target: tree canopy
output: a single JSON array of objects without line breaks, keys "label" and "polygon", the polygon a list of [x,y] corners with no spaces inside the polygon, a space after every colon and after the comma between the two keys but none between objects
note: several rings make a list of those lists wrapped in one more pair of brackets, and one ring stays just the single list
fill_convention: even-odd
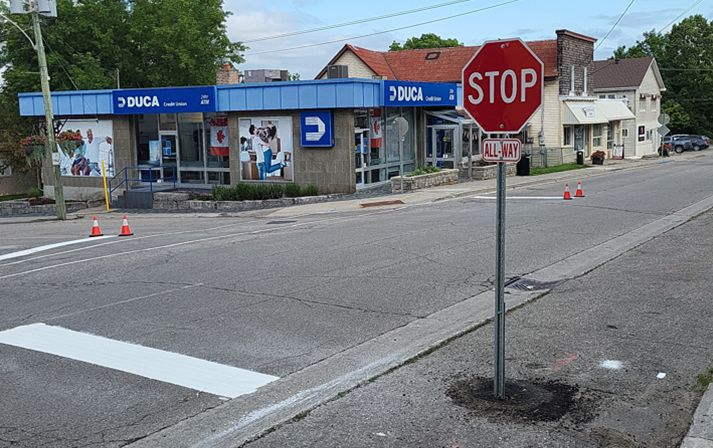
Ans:
[{"label": "tree canopy", "polygon": [[652,56],[657,59],[666,88],[663,94],[662,111],[670,115],[672,121],[667,125],[675,133],[687,133],[713,135],[713,69],[713,22],[708,22],[702,15],[694,15],[673,26],[669,32],[665,34],[654,31],[644,33],[644,39],[629,48],[619,47],[614,53],[614,57],[621,58]]},{"label": "tree canopy", "polygon": [[444,39],[437,35],[432,33],[426,33],[421,35],[421,37],[414,37],[410,38],[402,45],[395,41],[393,41],[389,48],[389,51],[395,51],[419,49],[441,48],[462,46],[464,45],[454,38],[448,39]]},{"label": "tree canopy", "polygon": [[[232,42],[227,38],[226,20],[230,13],[223,10],[223,0],[57,0],[58,18],[40,18],[52,91],[124,88],[207,85],[215,84],[215,71],[226,57],[236,63],[244,62],[242,52],[248,49],[238,42]],[[12,167],[21,169],[25,163],[18,140],[32,133],[33,120],[19,116],[18,92],[36,92],[41,90],[37,55],[28,39],[11,23],[5,21],[0,24],[0,67],[4,68],[2,87],[0,94],[0,157],[10,160]],[[33,38],[30,14],[10,15],[7,6],[0,4],[0,10],[14,21]]]}]

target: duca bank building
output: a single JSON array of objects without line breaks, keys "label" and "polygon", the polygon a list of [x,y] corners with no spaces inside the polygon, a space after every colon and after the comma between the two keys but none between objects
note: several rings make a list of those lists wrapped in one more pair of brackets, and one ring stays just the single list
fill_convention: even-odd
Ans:
[{"label": "duca bank building", "polygon": [[[368,79],[341,78],[323,80],[144,89],[52,92],[52,105],[57,128],[82,132],[86,150],[60,151],[60,163],[65,197],[70,200],[103,199],[102,164],[108,178],[116,185],[127,179],[112,195],[114,199],[126,188],[138,188],[163,179],[163,187],[175,177],[177,188],[195,188],[251,182],[258,183],[296,183],[301,186],[314,185],[321,194],[350,193],[362,188],[379,184],[428,164],[451,168],[474,151],[473,142],[478,134],[474,123],[458,112],[460,86],[454,83],[434,83]],[[21,93],[19,97],[20,115],[42,120],[44,116],[42,93]],[[48,156],[41,171],[46,195],[53,196],[52,159]],[[88,168],[75,169],[83,156]]]}]

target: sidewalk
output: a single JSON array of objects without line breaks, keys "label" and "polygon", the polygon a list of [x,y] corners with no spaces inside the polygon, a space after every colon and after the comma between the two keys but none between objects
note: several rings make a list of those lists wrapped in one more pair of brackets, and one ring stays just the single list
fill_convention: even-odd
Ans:
[{"label": "sidewalk", "polygon": [[[129,446],[137,448],[171,446],[214,447],[484,447],[659,447],[713,448],[713,389],[704,394],[694,388],[697,375],[708,369],[713,358],[713,302],[711,298],[713,262],[707,251],[712,242],[713,200],[681,213],[695,220],[640,244],[625,235],[619,252],[611,252],[610,247],[595,247],[527,276],[541,283],[564,277],[570,279],[548,290],[507,289],[506,390],[508,401],[492,400],[493,376],[493,291],[489,291],[390,332],[261,388],[258,394],[238,398]],[[374,207],[394,207],[494,192],[496,181],[471,182],[379,197],[353,198],[272,210],[268,217],[361,210],[365,204],[399,200],[404,203]],[[682,162],[708,154],[687,153],[666,160],[608,161],[605,166],[533,177],[508,177],[508,189],[547,182],[571,183],[622,169],[642,169],[656,164]],[[671,270],[651,269],[664,258]]]}]

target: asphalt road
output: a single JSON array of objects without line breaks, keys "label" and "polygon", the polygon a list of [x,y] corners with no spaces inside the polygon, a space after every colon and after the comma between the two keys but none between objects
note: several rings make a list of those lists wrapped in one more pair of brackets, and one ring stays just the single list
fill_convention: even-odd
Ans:
[{"label": "asphalt road", "polygon": [[[8,218],[0,221],[3,237],[0,246],[0,337],[17,328],[39,329],[38,324],[126,344],[184,356],[277,378],[295,395],[320,383],[322,373],[306,374],[312,367],[338,361],[340,356],[490,291],[493,282],[495,205],[490,194],[452,200],[380,209],[274,218],[270,212],[239,215],[141,214],[129,216],[133,237],[117,238],[121,218],[114,214],[102,215],[100,225],[109,238],[89,240],[15,257],[18,251],[85,238],[92,227],[89,217],[63,222],[42,218]],[[204,440],[212,418],[226,408],[232,413],[271,401],[267,388],[236,398],[126,372],[151,363],[132,352],[117,362],[120,368],[108,368],[56,354],[0,343],[1,392],[5,406],[0,409],[0,446],[123,446],[133,442],[161,446],[151,435],[207,417],[207,426],[196,424],[195,440]],[[541,271],[578,257],[598,259],[586,249],[614,241],[619,248],[636,242],[642,227],[656,234],[658,222],[679,222],[675,212],[709,202],[713,188],[710,157],[705,152],[693,159],[586,179],[585,198],[563,202],[561,182],[530,186],[508,192],[506,272],[509,279]],[[343,363],[333,371],[352,372],[359,381],[371,371]],[[406,355],[394,341],[382,347],[393,354],[390,363]],[[622,267],[624,278],[645,263],[636,257]],[[492,312],[492,304],[485,302],[482,312]],[[305,381],[289,383],[301,373]]]}]

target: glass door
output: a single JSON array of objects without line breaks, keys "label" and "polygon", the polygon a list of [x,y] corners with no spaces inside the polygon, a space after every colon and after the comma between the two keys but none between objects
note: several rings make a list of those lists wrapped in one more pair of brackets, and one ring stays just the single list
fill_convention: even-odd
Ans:
[{"label": "glass door", "polygon": [[178,152],[178,146],[177,137],[175,132],[165,132],[161,131],[159,134],[161,153],[161,164],[163,167],[159,174],[161,178],[174,177],[178,174],[177,156]]},{"label": "glass door", "polygon": [[355,128],[355,156],[356,178],[357,189],[365,184],[371,183],[370,162],[369,130],[367,129]]},{"label": "glass door", "polygon": [[457,162],[460,158],[456,151],[461,151],[460,144],[459,126],[455,125],[435,125],[427,127],[427,142],[426,165],[435,166],[450,169],[456,168]]}]

